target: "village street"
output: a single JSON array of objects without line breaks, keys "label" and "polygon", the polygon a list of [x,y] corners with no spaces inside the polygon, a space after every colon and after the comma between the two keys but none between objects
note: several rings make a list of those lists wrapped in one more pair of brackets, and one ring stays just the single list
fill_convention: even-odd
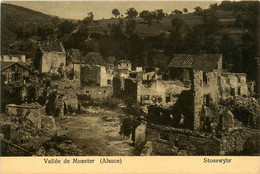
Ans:
[{"label": "village street", "polygon": [[120,128],[120,116],[124,114],[119,111],[114,111],[99,109],[98,111],[94,109],[89,109],[89,113],[80,115],[57,117],[56,122],[57,126],[59,135],[64,135],[68,136],[78,148],[82,150],[84,156],[134,156],[134,149],[133,142],[128,139],[123,137],[119,134]]}]

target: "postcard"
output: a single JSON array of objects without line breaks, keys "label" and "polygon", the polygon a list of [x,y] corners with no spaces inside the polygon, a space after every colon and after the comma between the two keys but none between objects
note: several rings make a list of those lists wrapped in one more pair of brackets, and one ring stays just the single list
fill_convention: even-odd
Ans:
[{"label": "postcard", "polygon": [[209,173],[259,173],[260,151],[260,104],[259,17],[260,1],[129,1],[93,1],[1,1],[1,159],[1,173]]}]

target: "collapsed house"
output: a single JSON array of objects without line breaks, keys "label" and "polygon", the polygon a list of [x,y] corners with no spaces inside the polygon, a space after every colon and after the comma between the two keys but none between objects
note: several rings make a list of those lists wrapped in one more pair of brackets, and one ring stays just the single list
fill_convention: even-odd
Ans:
[{"label": "collapsed house", "polygon": [[81,67],[81,85],[84,86],[89,86],[93,85],[102,86],[107,86],[107,77],[106,70],[105,66],[95,65],[86,65]]},{"label": "collapsed house", "polygon": [[127,78],[129,76],[129,72],[131,72],[132,66],[130,61],[128,60],[119,60],[121,61],[117,61],[115,64],[115,68],[114,71],[115,75],[114,76],[125,78]]},{"label": "collapsed house", "polygon": [[[213,106],[217,106],[221,99],[224,99],[233,96],[249,97],[253,93],[253,89],[250,85],[250,91],[248,88],[248,84],[246,80],[246,74],[242,73],[229,73],[222,69],[222,55],[210,55],[212,54],[194,55],[181,54],[179,55],[175,55],[169,65],[169,69],[171,80],[163,80],[158,77],[156,70],[152,71],[130,73],[129,78],[119,77],[114,78],[113,86],[114,95],[120,97],[128,97],[142,104],[168,105],[174,105],[177,101],[179,104],[182,100],[181,98],[185,96],[186,98],[180,106],[185,106],[185,102],[190,103],[190,107],[185,109],[181,108],[179,110],[192,110],[186,115],[183,113],[186,111],[180,111],[180,114],[186,118],[185,122],[189,122],[192,121],[192,126],[188,125],[191,129],[200,129],[200,122],[202,113],[208,112],[209,107]],[[181,94],[186,93],[188,94]]]},{"label": "collapsed house", "polygon": [[82,56],[79,49],[69,49],[67,52],[67,56],[68,62],[67,66],[68,78],[76,80],[80,80],[81,84],[82,87],[87,86],[101,86],[99,87],[107,86],[111,85],[113,76],[114,67],[111,62],[112,60],[107,64],[104,60],[102,56],[99,52],[88,52],[86,56]]},{"label": "collapsed house", "polygon": [[80,80],[80,69],[81,67],[84,63],[84,58],[81,54],[80,50],[78,49],[68,49],[67,52],[67,72],[71,72],[70,73],[68,76],[69,79]]},{"label": "collapsed house", "polygon": [[158,74],[158,68],[145,67],[143,71],[133,71],[129,72],[127,77],[123,76],[115,76],[113,80],[113,95],[119,97],[126,97],[130,99],[138,102],[142,104],[172,104],[176,101],[176,97],[181,91],[185,89],[184,85],[178,81],[169,81],[163,80]]},{"label": "collapsed house", "polygon": [[57,72],[60,65],[66,65],[66,51],[62,43],[63,42],[59,42],[47,40],[47,41],[39,43],[39,47],[40,51],[37,56],[40,60],[40,62],[39,71],[42,73],[52,72],[56,73]]},{"label": "collapsed house", "polygon": [[[169,80],[164,80],[157,75],[156,71],[147,72],[130,72],[128,77],[114,77],[113,90],[115,96],[131,99],[141,104],[148,105],[147,124],[144,133],[146,137],[143,141],[147,141],[148,144],[152,142],[153,147],[157,154],[164,155],[168,154],[177,155],[203,155],[217,155],[234,154],[239,153],[247,149],[248,141],[259,135],[259,131],[255,131],[251,135],[250,131],[238,129],[234,126],[240,121],[244,123],[253,123],[248,126],[255,126],[260,117],[249,116],[245,118],[235,121],[235,117],[231,111],[224,105],[219,104],[224,100],[230,98],[244,98],[251,97],[254,93],[254,82],[248,82],[245,73],[232,73],[228,72],[222,68],[222,55],[202,54],[204,55],[193,55],[181,54],[179,55],[174,55],[172,60],[168,67],[170,76]],[[227,135],[222,135],[220,131],[224,132],[228,130],[231,133]],[[222,138],[216,137],[216,132],[220,132]],[[187,142],[193,145],[186,147]],[[182,153],[183,148],[188,151]],[[209,136],[202,132],[208,132]],[[244,133],[240,136],[239,131]],[[233,135],[237,139],[232,139]]]},{"label": "collapsed house", "polygon": [[14,120],[15,120],[20,123],[26,124],[30,124],[33,127],[37,129],[45,131],[50,134],[55,134],[56,132],[56,127],[55,120],[54,118],[50,116],[46,116],[42,107],[42,106],[37,103],[33,103],[29,104],[21,104],[23,105],[8,104],[5,109],[6,109],[5,113]]},{"label": "collapsed house", "polygon": [[242,73],[229,73],[222,69],[222,55],[212,55],[208,54],[200,55],[186,55],[183,54],[179,55],[175,55],[170,64],[169,67],[171,78],[180,80],[191,85],[192,100],[193,106],[193,129],[200,129],[201,116],[212,106],[218,106],[220,100],[233,96],[238,96],[249,97],[252,93],[253,88],[249,93],[247,82],[246,79],[246,74]]}]

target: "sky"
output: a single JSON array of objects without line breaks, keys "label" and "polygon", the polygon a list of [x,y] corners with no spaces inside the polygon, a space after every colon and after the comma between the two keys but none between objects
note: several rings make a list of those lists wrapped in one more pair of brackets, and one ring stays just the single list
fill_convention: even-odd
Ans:
[{"label": "sky", "polygon": [[96,1],[92,0],[93,1],[2,1],[2,2],[16,5],[24,7],[47,14],[69,19],[82,19],[87,16],[88,12],[93,12],[94,16],[94,19],[100,19],[104,18],[107,19],[112,17],[112,9],[117,8],[125,17],[126,10],[131,7],[134,7],[139,13],[144,10],[152,11],[156,9],[162,9],[169,14],[176,9],[183,10],[183,8],[187,8],[189,12],[194,11],[193,7],[199,6],[204,9],[209,7],[209,5],[216,2],[221,3],[220,1],[186,1],[179,1],[173,0],[169,1],[147,1],[149,0],[141,1],[126,0],[116,1],[99,1],[101,0]]}]

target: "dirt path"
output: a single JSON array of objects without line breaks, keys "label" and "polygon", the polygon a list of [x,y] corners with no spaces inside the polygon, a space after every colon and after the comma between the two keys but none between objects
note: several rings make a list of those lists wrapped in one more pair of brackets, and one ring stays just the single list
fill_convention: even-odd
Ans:
[{"label": "dirt path", "polygon": [[91,113],[73,116],[68,116],[60,117],[56,119],[56,123],[59,128],[58,134],[64,134],[71,138],[77,147],[82,150],[83,154],[86,156],[134,156],[134,148],[132,144],[133,142],[119,135],[120,127],[120,119],[119,117],[123,114],[118,111],[110,111],[104,110],[99,113]]}]

